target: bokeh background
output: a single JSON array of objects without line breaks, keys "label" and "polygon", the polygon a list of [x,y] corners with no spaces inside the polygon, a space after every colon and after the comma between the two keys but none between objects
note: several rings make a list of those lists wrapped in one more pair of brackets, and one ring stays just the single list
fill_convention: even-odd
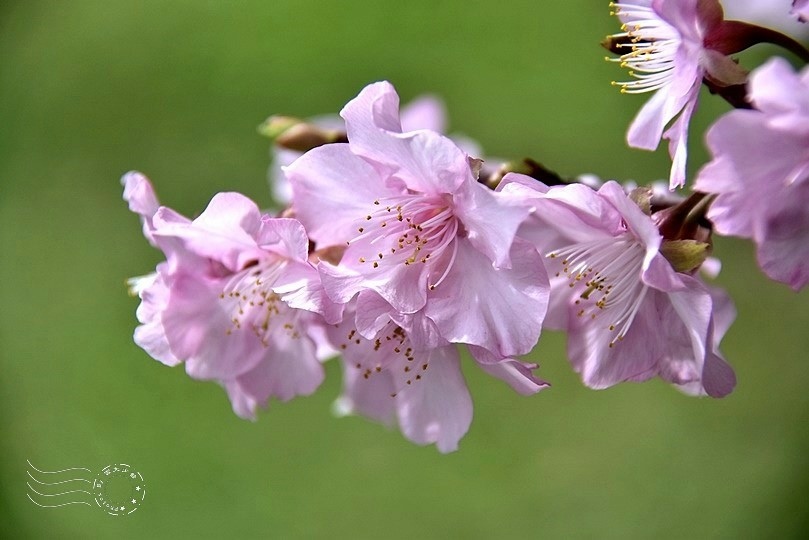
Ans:
[{"label": "bokeh background", "polygon": [[[125,278],[150,272],[161,257],[141,237],[140,225],[121,199],[120,175],[131,168],[150,175],[164,203],[190,216],[199,213],[216,191],[239,190],[268,207],[268,143],[255,129],[272,112],[307,116],[337,111],[369,81],[392,80],[405,101],[429,91],[445,98],[453,130],[476,138],[490,155],[536,158],[565,175],[593,172],[604,177],[648,181],[667,176],[668,155],[629,150],[622,139],[628,123],[645,98],[622,96],[608,82],[627,76],[607,61],[597,42],[617,29],[604,1],[547,2],[258,0],[254,1],[2,1],[0,12],[0,534],[5,538],[344,538],[790,538],[807,534],[809,382],[809,297],[763,279],[748,243],[720,238],[715,247],[725,266],[718,282],[734,297],[740,315],[722,345],[740,380],[735,393],[723,400],[689,398],[659,381],[595,391],[584,389],[565,361],[563,336],[546,333],[531,358],[554,387],[531,398],[520,397],[467,362],[465,370],[475,403],[475,420],[458,453],[447,455],[406,442],[400,434],[359,418],[335,419],[329,411],[341,383],[337,364],[329,364],[327,381],[316,395],[269,407],[254,424],[235,417],[222,390],[153,361],[131,341],[137,301],[126,294]],[[47,470],[129,463],[145,476],[149,492],[140,510],[121,520],[84,505],[39,509],[26,498],[26,459]],[[727,106],[705,94],[692,129],[691,172],[706,160],[700,133]],[[741,58],[750,67],[775,50],[759,47]]]}]

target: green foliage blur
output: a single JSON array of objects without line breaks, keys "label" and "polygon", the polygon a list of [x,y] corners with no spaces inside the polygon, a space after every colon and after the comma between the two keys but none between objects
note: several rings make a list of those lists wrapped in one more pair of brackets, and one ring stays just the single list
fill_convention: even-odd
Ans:
[{"label": "green foliage blur", "polygon": [[[554,387],[528,399],[465,362],[465,370],[475,403],[475,419],[458,453],[447,455],[408,443],[400,434],[359,418],[335,419],[329,409],[341,386],[338,365],[330,362],[326,384],[314,396],[271,405],[254,424],[235,417],[223,390],[153,361],[132,342],[137,300],[126,295],[125,278],[150,272],[161,257],[142,237],[139,222],[121,199],[120,175],[133,168],[151,177],[163,203],[193,217],[217,191],[239,190],[269,208],[268,141],[256,134],[256,126],[274,112],[305,116],[336,112],[368,82],[388,78],[405,101],[428,91],[446,99],[452,129],[477,139],[489,155],[534,158],[565,175],[593,172],[603,177],[647,181],[668,177],[668,155],[626,149],[625,127],[646,97],[624,96],[608,84],[627,75],[605,61],[599,40],[617,29],[605,1],[548,2],[263,0],[3,1],[0,5],[0,538],[790,538],[807,534],[809,382],[809,297],[766,280],[758,271],[750,244],[720,238],[714,249],[725,265],[718,282],[734,297],[740,315],[722,345],[740,380],[735,393],[723,400],[689,398],[658,380],[595,392],[584,388],[566,363],[563,336],[546,333],[531,358]],[[128,463],[142,473],[150,488],[141,509],[121,519],[84,505],[40,509],[26,498],[26,459],[46,470]],[[692,129],[690,171],[706,161],[700,134],[727,106],[705,93]],[[763,49],[745,58],[753,63],[772,50]]]}]

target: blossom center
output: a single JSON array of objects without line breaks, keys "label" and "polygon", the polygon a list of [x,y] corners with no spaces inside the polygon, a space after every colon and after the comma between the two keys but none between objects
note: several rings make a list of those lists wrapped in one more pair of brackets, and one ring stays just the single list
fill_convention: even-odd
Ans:
[{"label": "blossom center", "polygon": [[231,314],[231,326],[224,332],[229,336],[239,331],[249,331],[255,334],[264,348],[269,346],[271,336],[283,332],[293,339],[300,339],[300,334],[296,328],[297,315],[295,310],[289,308],[271,288],[287,263],[283,259],[270,262],[257,263],[233,275],[225,285],[219,297],[225,311]]},{"label": "blossom center", "polygon": [[574,304],[578,308],[576,314],[579,318],[600,319],[607,319],[604,328],[616,334],[608,346],[612,347],[625,336],[639,309],[648,288],[640,279],[646,249],[630,233],[626,232],[618,236],[608,239],[601,239],[570,245],[548,254],[548,258],[560,261],[562,268],[556,274],[557,278],[563,275],[568,279],[570,288],[576,291]]},{"label": "blossom center", "polygon": [[628,51],[616,58],[607,58],[608,61],[617,62],[623,67],[629,69],[629,74],[634,80],[623,82],[613,81],[613,85],[621,87],[621,93],[641,93],[654,91],[669,84],[674,75],[675,55],[681,43],[681,36],[675,28],[659,17],[652,7],[642,5],[628,0],[610,4],[614,15],[621,17],[624,22],[621,27],[622,32],[612,35],[618,49]]},{"label": "blossom center", "polygon": [[407,266],[421,264],[427,266],[430,276],[428,282],[431,290],[443,281],[453,264],[457,253],[457,237],[461,228],[452,208],[451,202],[442,196],[428,196],[420,194],[407,194],[375,200],[372,209],[358,224],[357,231],[359,235],[350,241],[349,245],[362,246],[364,252],[358,262],[370,265],[372,269],[401,265]]}]

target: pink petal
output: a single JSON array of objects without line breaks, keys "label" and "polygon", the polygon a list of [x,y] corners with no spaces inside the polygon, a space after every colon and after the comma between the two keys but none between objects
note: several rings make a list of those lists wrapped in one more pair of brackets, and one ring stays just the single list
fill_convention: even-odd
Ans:
[{"label": "pink petal", "polygon": [[161,317],[162,313],[165,309],[169,299],[169,290],[159,273],[155,273],[149,278],[140,278],[150,280],[140,292],[141,303],[137,309],[136,314],[141,325],[136,328],[134,334],[134,342],[142,348],[151,356],[157,360],[169,366],[177,365],[180,361],[173,353],[170,348],[166,336]]},{"label": "pink petal", "polygon": [[[353,144],[366,144],[370,142],[369,146],[373,146],[373,142],[379,130],[387,131],[401,134],[402,130],[399,113],[399,97],[392,84],[386,81],[380,81],[366,86],[355,98],[348,102],[339,114],[346,122],[346,126]],[[355,131],[355,137],[350,136]]]},{"label": "pink petal", "polygon": [[309,239],[303,226],[297,219],[275,218],[263,218],[256,236],[256,242],[264,249],[278,254],[283,257],[302,262],[308,261]]},{"label": "pink petal", "polygon": [[663,134],[663,138],[669,139],[669,143],[668,147],[672,162],[669,185],[672,190],[685,184],[686,174],[687,148],[687,137],[690,120],[697,104],[700,87],[695,85],[690,94],[682,112],[677,119],[667,131]]},{"label": "pink petal", "polygon": [[510,195],[492,191],[478,183],[474,182],[463,186],[459,193],[455,195],[455,213],[463,223],[470,241],[477,250],[487,255],[495,266],[509,267],[509,257],[509,250],[517,230],[529,213],[529,208],[518,204]]},{"label": "pink petal", "polygon": [[374,339],[379,332],[391,321],[391,315],[396,312],[389,303],[377,293],[371,290],[363,290],[357,297],[356,307],[355,324],[358,332],[367,339]]},{"label": "pink petal", "polygon": [[609,332],[601,320],[577,317],[572,309],[569,314],[567,349],[569,359],[573,367],[581,376],[584,384],[595,389],[603,389],[628,380],[638,381],[648,379],[656,375],[657,360],[662,354],[663,341],[654,336],[657,328],[661,323],[655,304],[655,297],[664,294],[654,291],[648,291],[642,305],[624,338],[612,347],[608,345],[615,337],[614,332]]},{"label": "pink petal", "polygon": [[703,366],[702,385],[706,393],[712,397],[722,397],[730,393],[735,388],[736,378],[732,368],[727,364],[719,352],[719,345],[736,316],[736,310],[729,296],[723,290],[715,288],[709,288],[713,305],[712,324],[709,330],[709,342],[712,348],[707,355]]},{"label": "pink petal", "polygon": [[261,405],[253,396],[243,390],[240,385],[236,380],[230,380],[222,383],[228,395],[234,413],[243,419],[255,421],[257,410]]},{"label": "pink petal", "polygon": [[357,253],[367,254],[369,250],[362,244],[358,243],[348,247],[339,266],[321,263],[318,268],[325,291],[334,302],[346,303],[358,293],[363,290],[369,289],[374,291],[387,301],[393,308],[402,313],[412,313],[424,307],[427,299],[427,276],[426,265],[384,264],[375,269],[370,260],[360,264]]},{"label": "pink petal", "polygon": [[386,82],[379,82],[366,87],[342,109],[341,116],[345,119],[348,138],[353,152],[384,167],[385,176],[397,176],[411,189],[428,194],[453,193],[464,181],[472,179],[466,154],[449,139],[437,133],[425,130],[402,134],[398,111],[399,99],[392,85]]},{"label": "pink petal", "polygon": [[292,163],[301,156],[301,153],[296,151],[283,149],[276,146],[272,146],[271,151],[271,163],[268,172],[268,179],[273,200],[278,206],[290,206],[293,198],[292,188],[284,172],[284,168]]},{"label": "pink petal", "polygon": [[[255,239],[261,225],[261,215],[255,203],[242,195],[235,193],[220,193],[215,195],[204,212],[191,223],[163,223],[155,230],[154,235],[159,244],[163,238],[172,238],[178,240],[186,250],[200,256],[218,261],[232,271],[240,271],[250,260],[260,260],[266,257],[266,252],[258,248]],[[157,225],[157,215],[155,219]]]},{"label": "pink petal", "polygon": [[121,183],[124,187],[123,198],[128,204],[130,210],[144,218],[144,226],[150,225],[151,218],[158,209],[160,205],[154,190],[148,178],[144,175],[136,171],[131,171],[122,176]]},{"label": "pink petal", "polygon": [[710,348],[705,357],[699,379],[686,384],[676,386],[682,391],[691,395],[706,395],[716,398],[720,398],[730,394],[735,387],[736,377],[732,368],[727,364],[719,351],[719,345],[721,340],[736,316],[736,310],[728,295],[722,290],[715,288],[709,288],[713,306],[712,320],[708,333],[708,343]]},{"label": "pink petal", "polygon": [[679,0],[674,2],[665,0],[653,0],[651,5],[661,18],[673,26],[681,35],[683,39],[699,40],[701,37],[698,32],[699,28],[697,24],[698,19],[697,14],[697,4],[707,0]]},{"label": "pink petal", "polygon": [[[797,292],[809,283],[809,184],[801,189],[792,189],[793,204],[781,206],[778,212],[771,215],[761,226],[761,232],[756,235],[758,262],[765,274],[772,279],[787,284]],[[797,193],[803,193],[802,197]]]},{"label": "pink petal", "polygon": [[397,314],[391,318],[395,323],[406,330],[409,338],[414,348],[418,351],[437,348],[450,344],[441,334],[435,322],[424,314],[424,310],[411,314]]},{"label": "pink petal", "polygon": [[706,72],[706,77],[718,84],[725,86],[746,84],[748,80],[747,71],[740,66],[733,58],[713,49],[704,49],[702,52],[702,58],[701,63]]},{"label": "pink petal", "polygon": [[224,310],[218,298],[224,284],[213,282],[204,283],[199,278],[185,275],[178,275],[172,285],[168,303],[162,317],[167,339],[175,355],[179,358],[186,360],[186,370],[193,378],[230,380],[252,369],[263,358],[265,351],[258,338],[250,329],[246,328],[227,334],[227,330],[232,328],[231,314]]},{"label": "pink petal", "polygon": [[686,290],[669,293],[668,298],[675,311],[682,321],[692,344],[694,358],[701,360],[706,356],[708,346],[708,328],[710,323],[713,307],[711,298],[704,286],[696,279],[682,274],[682,278],[690,287]]},{"label": "pink petal", "polygon": [[[544,229],[559,229],[558,225],[564,223],[564,237],[568,244],[591,240],[596,236],[602,235],[607,238],[621,234],[624,230],[623,216],[613,201],[620,201],[627,198],[620,185],[617,190],[609,186],[604,192],[596,191],[589,187],[581,184],[572,184],[565,186],[555,186],[549,189],[546,194],[537,201],[536,217],[545,222]],[[603,194],[613,194],[613,199],[609,199]],[[636,214],[630,212],[630,218]]]},{"label": "pink petal", "polygon": [[629,198],[621,185],[614,181],[608,181],[599,189],[598,194],[614,206],[627,226],[649,251],[656,253],[660,245],[662,239],[656,227],[649,216],[645,214],[637,204]]},{"label": "pink petal", "polygon": [[324,373],[321,365],[315,357],[315,349],[313,343],[307,338],[275,341],[266,352],[266,356],[257,366],[235,379],[226,381],[224,385],[235,413],[242,418],[254,420],[258,407],[266,407],[270,398],[274,397],[282,401],[287,401],[297,396],[311,395],[323,381]]},{"label": "pink petal", "polygon": [[709,340],[708,326],[711,313],[711,300],[707,292],[695,279],[689,277],[692,290],[668,294],[651,289],[647,291],[642,304],[631,326],[622,340],[616,341],[613,346],[608,345],[615,337],[614,332],[609,331],[599,319],[579,318],[571,310],[568,339],[568,354],[575,370],[580,373],[585,384],[593,388],[606,388],[624,381],[643,381],[658,375],[663,379],[681,386],[686,391],[703,377],[703,364]]},{"label": "pink petal", "polygon": [[511,172],[506,174],[497,186],[495,191],[507,194],[517,201],[531,199],[547,192],[549,187],[540,181],[526,175]]},{"label": "pink petal", "polygon": [[307,262],[299,263],[289,261],[283,268],[280,274],[272,286],[272,290],[281,297],[282,301],[291,308],[309,311],[321,315],[328,324],[335,324],[342,319],[344,306],[334,302],[329,298],[321,282],[319,272]]},{"label": "pink petal", "polygon": [[128,204],[130,210],[140,216],[142,221],[143,233],[150,244],[155,245],[152,235],[154,229],[152,218],[160,206],[153,188],[147,177],[140,173],[135,171],[130,171],[121,178],[121,182],[124,187],[123,198]]},{"label": "pink petal", "polygon": [[[720,193],[719,197],[712,203],[708,215],[719,234],[752,237],[755,218],[760,213],[761,191],[750,184],[750,179],[771,177],[782,165],[776,160],[762,160],[759,149],[765,154],[777,150],[769,138],[765,141],[761,134],[765,127],[765,118],[753,111],[736,111],[717,120],[707,131],[706,141],[714,156],[713,160],[700,170],[693,189],[709,193]],[[782,141],[774,141],[776,145]]]},{"label": "pink petal", "polygon": [[623,188],[614,181],[608,181],[599,190],[599,194],[612,203],[621,216],[626,225],[643,244],[646,249],[642,277],[644,283],[662,291],[672,291],[684,288],[681,279],[671,266],[659,252],[662,237],[651,219],[626,194]]},{"label": "pink petal", "polygon": [[358,414],[376,421],[384,425],[391,426],[396,421],[396,400],[392,395],[395,391],[392,378],[389,372],[379,373],[367,379],[363,378],[361,371],[343,361],[343,393],[335,400],[334,409],[339,416]]},{"label": "pink petal", "polygon": [[666,259],[660,253],[656,253],[643,270],[641,277],[643,282],[647,285],[664,292],[671,292],[684,290],[689,287],[684,281],[683,274],[677,273]]},{"label": "pink petal", "polygon": [[196,226],[213,231],[229,233],[237,230],[240,235],[244,233],[245,242],[254,242],[261,225],[261,214],[257,206],[253,201],[241,194],[233,192],[224,192],[214,195],[207,207],[193,222]]},{"label": "pink petal", "polygon": [[643,105],[630,125],[627,135],[627,142],[630,147],[651,150],[656,149],[662,136],[665,126],[671,119],[667,111],[671,97],[669,88],[664,87],[656,91],[654,95]]},{"label": "pink petal", "polygon": [[357,235],[357,221],[362,219],[374,208],[373,201],[384,196],[398,194],[399,191],[385,186],[383,179],[371,164],[352,153],[347,144],[331,144],[312,149],[284,170],[293,188],[295,216],[303,223],[309,235],[319,246],[342,245]]},{"label": "pink petal", "polygon": [[323,369],[315,354],[315,348],[313,342],[305,336],[294,338],[280,332],[264,351],[264,359],[254,367],[236,378],[243,390],[251,395],[260,403],[265,404],[271,396],[283,401],[287,401],[297,396],[311,395],[325,379]]},{"label": "pink petal", "polygon": [[[757,109],[767,114],[782,114],[803,111],[804,116],[809,110],[809,93],[807,89],[809,85],[798,76],[793,68],[784,58],[774,57],[751,73],[749,85],[749,98]],[[804,74],[809,74],[809,70],[805,70]]]},{"label": "pink petal", "polygon": [[523,395],[532,395],[550,386],[550,384],[534,376],[532,371],[538,369],[538,365],[525,363],[510,359],[505,359],[493,362],[494,358],[484,349],[478,347],[470,346],[469,351],[482,369],[489,374],[502,380],[510,385],[514,390]]},{"label": "pink petal", "polygon": [[772,60],[752,73],[749,88],[760,111],[733,111],[718,120],[708,131],[707,141],[713,155],[713,161],[703,168],[696,183],[697,189],[718,195],[707,213],[719,233],[753,238],[757,245],[759,262],[765,273],[773,279],[786,283],[798,290],[809,281],[809,251],[806,240],[809,235],[809,215],[806,210],[809,197],[809,151],[807,145],[809,110],[809,69],[799,78],[785,61]]},{"label": "pink petal", "polygon": [[150,218],[156,212],[160,205],[153,188],[148,178],[144,175],[136,171],[130,171],[121,178],[121,182],[124,187],[123,199],[129,203],[129,209],[145,218]]},{"label": "pink petal", "polygon": [[398,418],[402,433],[410,440],[421,445],[435,443],[440,452],[445,453],[457,450],[459,440],[465,435],[471,423],[472,417],[472,401],[460,369],[459,356],[455,346],[449,346],[430,351],[428,359],[430,368],[425,373],[422,379],[400,390],[396,397]]},{"label": "pink petal", "polygon": [[549,282],[542,258],[531,245],[517,238],[512,246],[510,255],[512,264],[510,269],[494,268],[486,256],[476,250],[468,240],[459,239],[456,260],[444,282],[431,291],[425,314],[436,323],[442,336],[450,342],[478,345],[503,358],[525,354],[531,350],[538,340],[548,303]]},{"label": "pink petal", "polygon": [[417,98],[411,101],[401,109],[401,128],[403,132],[425,129],[441,133],[446,132],[446,110],[444,104],[441,99],[434,96],[426,95]]},{"label": "pink petal", "polygon": [[543,322],[543,328],[551,330],[566,331],[569,320],[569,313],[571,309],[571,303],[575,298],[571,297],[571,290],[569,286],[570,278],[561,272],[559,276],[552,275],[550,279],[550,292],[548,310],[545,318]]},{"label": "pink petal", "polygon": [[192,223],[192,221],[174,210],[161,205],[152,217],[155,229],[157,229],[177,225],[188,225]]},{"label": "pink petal", "polygon": [[716,398],[724,397],[732,392],[736,385],[736,377],[734,371],[720,355],[713,353],[709,353],[706,357],[702,375],[702,384],[707,395]]}]

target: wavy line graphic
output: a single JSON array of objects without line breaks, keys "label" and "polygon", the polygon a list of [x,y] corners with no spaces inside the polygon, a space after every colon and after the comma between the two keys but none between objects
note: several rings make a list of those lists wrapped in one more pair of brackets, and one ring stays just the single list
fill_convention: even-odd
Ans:
[{"label": "wavy line graphic", "polygon": [[30,483],[27,483],[28,486],[32,491],[38,495],[46,497],[52,497],[72,493],[76,493],[80,492],[85,493],[92,496],[92,493],[84,490],[74,490],[53,494],[47,494],[41,493],[34,488]]},{"label": "wavy line graphic", "polygon": [[83,468],[70,468],[57,471],[43,471],[34,466],[30,461],[31,460],[26,460],[29,466],[37,472],[44,474],[55,474],[68,471],[75,470],[83,470],[92,473],[91,469]]},{"label": "wavy line graphic", "polygon": [[36,482],[43,485],[55,485],[62,484],[70,482],[79,481],[83,481],[92,484],[92,481],[82,478],[74,478],[62,481],[56,482],[51,483],[38,480],[28,471],[26,471],[29,477]]},{"label": "wavy line graphic", "polygon": [[73,504],[85,504],[91,506],[93,505],[87,502],[81,501],[71,501],[66,503],[55,505],[44,505],[37,502],[32,498],[31,498],[30,494],[27,494],[29,500],[38,506],[48,508],[52,508],[70,505]]},{"label": "wavy line graphic", "polygon": [[[34,482],[39,485],[39,489],[35,488],[30,482],[26,482],[29,492],[26,494],[30,501],[38,506],[48,508],[60,507],[75,504],[83,504],[92,506],[91,501],[94,495],[89,491],[82,489],[72,489],[69,484],[81,481],[92,485],[92,481],[85,477],[93,475],[92,471],[86,468],[68,468],[55,471],[48,471],[35,467],[30,460],[26,460],[30,470],[26,470],[28,477]],[[42,480],[36,476],[43,475],[58,475],[62,474],[62,478],[69,475],[74,477],[59,480],[55,477],[42,476]],[[38,474],[32,474],[32,470]],[[53,481],[43,481],[47,479]]]}]

